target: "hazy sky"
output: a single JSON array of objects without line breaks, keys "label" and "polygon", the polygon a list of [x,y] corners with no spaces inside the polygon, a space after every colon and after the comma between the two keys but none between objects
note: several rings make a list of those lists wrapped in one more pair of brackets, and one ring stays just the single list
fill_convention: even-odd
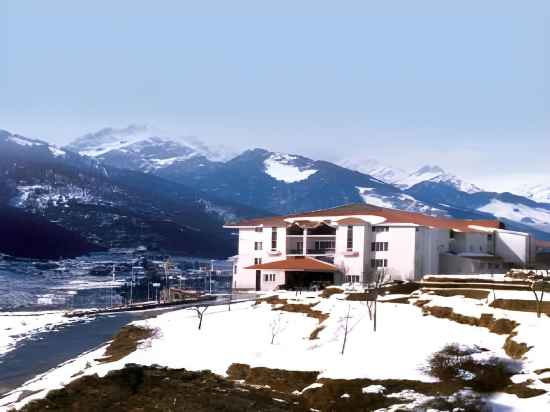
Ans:
[{"label": "hazy sky", "polygon": [[424,163],[434,163],[490,189],[544,180],[550,175],[550,4],[549,0],[476,0],[282,1],[148,1],[0,0],[0,128],[62,144],[87,132],[107,126],[122,127],[130,123],[149,124],[173,135],[193,135],[210,144],[223,144],[240,149],[252,146],[303,154],[315,158],[333,160],[350,156],[370,158],[408,169]]}]

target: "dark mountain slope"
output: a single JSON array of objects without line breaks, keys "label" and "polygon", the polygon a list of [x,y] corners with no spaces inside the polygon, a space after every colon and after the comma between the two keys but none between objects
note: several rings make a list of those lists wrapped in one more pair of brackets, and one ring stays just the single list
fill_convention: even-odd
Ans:
[{"label": "dark mountain slope", "polygon": [[78,233],[89,242],[106,247],[131,247],[141,245],[187,255],[221,257],[233,254],[236,250],[235,240],[222,226],[225,220],[266,214],[251,207],[212,198],[194,189],[151,175],[107,167],[92,159],[64,150],[59,149],[40,141],[0,131],[0,204],[13,206],[44,217],[68,230]]},{"label": "dark mountain slope", "polygon": [[1,230],[0,243],[0,253],[20,257],[44,259],[70,258],[91,252],[103,250],[100,246],[91,243],[76,234],[50,222],[41,216],[30,214],[18,209],[0,205],[0,226]]}]

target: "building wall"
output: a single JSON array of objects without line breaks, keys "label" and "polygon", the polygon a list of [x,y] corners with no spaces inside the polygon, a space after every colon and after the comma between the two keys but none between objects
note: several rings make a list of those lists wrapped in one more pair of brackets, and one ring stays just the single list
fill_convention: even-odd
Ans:
[{"label": "building wall", "polygon": [[389,245],[387,252],[374,252],[373,258],[388,258],[388,263],[387,272],[392,280],[413,280],[415,277],[415,259],[416,237],[416,227],[412,227],[390,226],[388,232],[375,233],[375,241],[388,241]]},{"label": "building wall", "polygon": [[452,254],[442,254],[440,257],[440,263],[439,274],[474,274],[487,271],[483,269],[480,263],[474,260]]},{"label": "building wall", "polygon": [[[500,230],[491,231],[494,241],[487,240],[489,233],[483,232],[455,233],[452,240],[450,236],[450,231],[445,229],[434,229],[409,225],[388,225],[389,231],[373,232],[371,224],[353,225],[353,251],[347,251],[347,225],[337,225],[334,263],[343,276],[354,276],[360,282],[366,281],[377,269],[371,268],[371,259],[387,259],[387,267],[378,269],[387,271],[389,278],[396,280],[416,280],[427,274],[448,273],[474,273],[482,269],[469,259],[458,259],[451,255],[444,258],[440,256],[450,251],[456,253],[491,253],[494,246],[496,256],[502,257],[505,262],[518,265],[528,264],[534,261],[536,251],[533,238],[529,234]],[[257,233],[254,228],[244,228],[239,230],[239,253],[234,274],[234,284],[235,288],[256,289],[256,271],[243,268],[254,265],[256,258],[261,258],[263,263],[286,259],[286,227],[278,227],[277,250],[271,252],[271,241],[272,229],[268,227]],[[281,271],[261,271],[261,290],[273,290],[285,283],[285,273]],[[371,242],[388,242],[388,251],[371,251]],[[264,248],[259,251],[254,250],[254,242],[262,242]],[[266,280],[266,275],[275,274],[275,280]]]},{"label": "building wall", "polygon": [[531,236],[527,234],[523,233],[500,230],[496,232],[495,246],[497,255],[502,257],[506,263],[512,263],[520,265],[529,264],[533,261],[532,243]]},{"label": "building wall", "polygon": [[337,227],[334,264],[344,277],[343,281],[346,281],[345,276],[358,276],[361,283],[365,274],[365,261],[368,257],[366,254],[368,239],[368,226],[353,226],[353,251],[347,251],[347,240],[348,226],[342,225]]},{"label": "building wall", "polygon": [[491,248],[492,243],[488,239],[489,233],[480,232],[455,233],[455,247],[453,251],[457,253],[493,253],[492,246]]},{"label": "building wall", "polygon": [[439,273],[440,267],[440,254],[449,251],[451,242],[450,234],[449,230],[443,229],[431,229],[423,227],[419,227],[416,231],[415,266],[415,279],[419,279],[426,274],[435,274]]},{"label": "building wall", "polygon": [[253,270],[243,269],[254,264],[254,258],[263,256],[262,252],[254,250],[254,242],[259,241],[263,241],[264,233],[255,232],[254,228],[249,229],[239,228],[238,257],[236,261],[236,270],[234,267],[233,284],[233,288],[244,289],[255,289],[256,284],[255,271]]},{"label": "building wall", "polygon": [[[281,227],[277,228],[277,247],[276,251],[271,251],[272,227],[264,228],[261,232],[256,232],[254,228],[243,228],[239,229],[238,255],[234,269],[233,287],[240,289],[256,289],[256,270],[244,268],[254,265],[256,258],[261,258],[261,263],[268,263],[286,258],[286,227]],[[261,271],[261,290],[272,290],[285,283],[285,279],[284,272],[268,271]],[[265,274],[275,274],[276,281],[265,281]],[[255,250],[255,242],[262,242],[262,250]]]}]

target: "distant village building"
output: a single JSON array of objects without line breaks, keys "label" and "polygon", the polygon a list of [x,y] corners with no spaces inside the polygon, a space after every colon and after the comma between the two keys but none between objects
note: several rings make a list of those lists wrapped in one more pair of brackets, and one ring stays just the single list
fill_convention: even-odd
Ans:
[{"label": "distant village building", "polygon": [[234,287],[241,289],[273,290],[279,287],[307,287],[316,284],[351,282],[367,282],[377,271],[384,271],[388,278],[396,280],[416,280],[427,274],[459,274],[501,272],[512,266],[533,265],[536,252],[535,240],[530,234],[506,230],[504,224],[497,220],[463,220],[435,217],[417,213],[378,207],[365,204],[353,204],[334,208],[285,216],[270,217],[247,220],[224,226],[229,229],[238,229],[239,235],[238,255],[234,260]]}]

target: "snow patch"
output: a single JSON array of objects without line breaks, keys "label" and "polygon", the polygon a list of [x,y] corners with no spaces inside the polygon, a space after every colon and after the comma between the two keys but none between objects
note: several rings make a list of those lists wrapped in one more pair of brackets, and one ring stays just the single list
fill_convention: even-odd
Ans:
[{"label": "snow patch", "polygon": [[56,157],[61,157],[66,155],[66,152],[54,146],[49,145],[48,148],[51,154]]},{"label": "snow patch", "polygon": [[384,386],[380,385],[370,385],[370,386],[362,388],[362,393],[365,394],[381,394],[385,392],[386,390],[386,388]]},{"label": "snow patch", "polygon": [[297,157],[285,154],[273,154],[265,160],[264,159],[265,173],[266,173],[275,179],[287,183],[294,183],[304,181],[317,172],[317,169],[301,168],[291,163],[298,158]]},{"label": "snow patch", "polygon": [[19,137],[18,136],[10,135],[7,139],[12,142],[22,146],[40,146],[44,144],[42,143],[28,139]]},{"label": "snow patch", "polygon": [[533,207],[522,204],[514,204],[501,201],[494,198],[491,202],[482,207],[481,207],[476,210],[483,212],[490,213],[499,218],[503,218],[518,222],[538,229],[542,231],[550,233],[550,210],[542,208]]}]

